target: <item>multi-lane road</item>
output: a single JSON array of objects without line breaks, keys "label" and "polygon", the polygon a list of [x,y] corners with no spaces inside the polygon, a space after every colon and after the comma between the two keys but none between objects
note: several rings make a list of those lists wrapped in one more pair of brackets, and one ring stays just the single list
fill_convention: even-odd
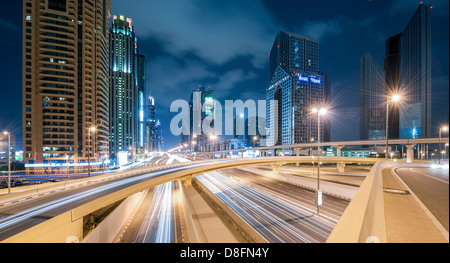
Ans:
[{"label": "multi-lane road", "polygon": [[406,168],[399,168],[395,169],[396,174],[400,177],[411,190],[420,200],[448,232],[449,230],[449,170],[447,165],[447,169],[439,168],[414,167]]},{"label": "multi-lane road", "polygon": [[[320,208],[320,215],[316,214],[316,195],[313,191],[282,182],[262,175],[265,171],[261,168],[257,174],[250,169],[233,168],[225,170],[206,173],[195,178],[206,187],[270,242],[276,243],[325,242],[350,201],[340,198],[324,195],[323,204]],[[0,202],[0,241],[64,212],[134,184],[156,177],[182,170],[193,165],[185,167],[176,167],[158,171],[130,174],[99,180],[94,177],[75,186],[60,188],[54,191],[7,202]],[[172,181],[147,190],[129,228],[121,232],[121,237],[115,242],[138,243],[166,243],[185,242],[186,228],[183,214],[185,210],[179,197],[183,185],[178,181]],[[396,172],[448,230],[448,172],[421,168],[397,168]],[[166,156],[162,158],[156,158],[150,162],[171,163],[188,161],[172,156]]]},{"label": "multi-lane road", "polygon": [[[272,243],[324,243],[335,226],[336,221],[329,217],[315,214],[314,205],[314,192],[299,188],[299,187],[264,178],[238,169],[232,169],[221,172],[210,172],[196,178],[241,217],[261,234],[268,241]],[[327,197],[328,208],[327,213],[333,213],[342,214],[348,202],[339,198]]]}]

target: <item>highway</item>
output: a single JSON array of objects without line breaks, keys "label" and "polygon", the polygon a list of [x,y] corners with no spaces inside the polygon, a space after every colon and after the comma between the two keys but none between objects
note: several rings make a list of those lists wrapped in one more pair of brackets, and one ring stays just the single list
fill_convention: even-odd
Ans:
[{"label": "highway", "polygon": [[[223,173],[224,173],[246,183],[270,193],[288,200],[295,202],[312,211],[316,211],[315,202],[315,192],[311,190],[303,188],[271,178],[255,174],[249,171],[246,166],[246,168],[236,168],[224,170]],[[322,214],[337,221],[343,213],[348,205],[350,201],[334,197],[323,194],[323,204],[320,209]],[[254,168],[260,168],[259,166]],[[254,167],[247,167],[250,168]]]},{"label": "highway", "polygon": [[148,190],[141,204],[125,229],[120,233],[120,237],[114,242],[119,243],[184,243],[182,228],[182,209],[179,197],[179,192],[181,189],[181,182],[177,180],[160,185]]},{"label": "highway", "polygon": [[[226,175],[226,172],[209,172],[195,178],[204,185],[246,221],[271,243],[324,243],[331,232],[336,222],[324,216],[317,216],[312,210],[308,209],[297,203],[281,197],[276,194],[254,186]],[[279,193],[284,192],[281,189]],[[303,195],[302,192],[297,195]]]},{"label": "highway", "polygon": [[444,169],[416,167],[412,168],[399,168],[395,169],[396,174],[403,180],[412,191],[429,210],[443,226],[449,232],[449,168]]},{"label": "highway", "polygon": [[[151,178],[162,176],[168,174],[188,168],[186,167],[176,167],[163,170],[126,176],[113,177],[108,180],[96,180],[95,177],[76,186],[68,188],[62,188],[55,191],[27,197],[19,200],[11,201],[4,203],[0,203],[0,241],[29,228],[79,206],[83,204],[88,203],[101,197],[147,180]],[[201,164],[189,165],[189,168],[203,165]]]}]

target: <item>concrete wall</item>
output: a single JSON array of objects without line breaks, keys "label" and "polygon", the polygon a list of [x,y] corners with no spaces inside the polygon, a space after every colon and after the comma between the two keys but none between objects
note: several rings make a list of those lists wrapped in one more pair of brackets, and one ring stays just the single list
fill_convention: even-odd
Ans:
[{"label": "concrete wall", "polygon": [[67,212],[48,220],[44,221],[44,222],[26,230],[17,235],[11,237],[2,241],[2,243],[56,243],[77,242],[82,239],[83,231],[83,219],[73,220],[71,212]]},{"label": "concrete wall", "polygon": [[136,208],[143,196],[145,192],[140,192],[129,197],[125,200],[105,219],[91,232],[87,236],[82,242],[85,243],[112,243],[117,236],[119,232],[127,221],[131,215]]},{"label": "concrete wall", "polygon": [[381,171],[388,166],[392,165],[392,163],[386,162],[380,162],[375,164],[369,174],[364,181],[361,186],[332,232],[326,243],[357,243],[376,242],[387,243],[387,238],[385,216],[384,209],[383,186]]},{"label": "concrete wall", "polygon": [[200,181],[194,180],[193,182],[215,203],[219,206],[222,211],[242,230],[241,233],[246,236],[246,239],[250,239],[249,242],[260,243],[268,243],[268,241],[256,230],[244,220],[236,213],[226,204],[222,201],[214,194],[205,187]]}]

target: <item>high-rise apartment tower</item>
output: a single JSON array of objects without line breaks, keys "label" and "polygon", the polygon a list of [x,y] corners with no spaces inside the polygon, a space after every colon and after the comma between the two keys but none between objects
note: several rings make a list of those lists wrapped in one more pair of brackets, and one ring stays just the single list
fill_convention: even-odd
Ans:
[{"label": "high-rise apartment tower", "polygon": [[109,44],[108,39],[111,10],[111,0],[23,0],[23,133],[24,161],[29,164],[53,164],[86,162],[89,154],[91,161],[95,160],[99,161],[107,157],[109,145]]}]

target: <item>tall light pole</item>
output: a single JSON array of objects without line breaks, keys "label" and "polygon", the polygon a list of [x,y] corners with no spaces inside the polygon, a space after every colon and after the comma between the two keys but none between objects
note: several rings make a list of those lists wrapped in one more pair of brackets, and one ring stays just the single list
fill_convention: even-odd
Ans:
[{"label": "tall light pole", "polygon": [[[448,127],[446,126],[444,126],[440,128],[439,131],[439,153],[441,153],[441,134],[443,130],[444,132],[448,130]],[[441,155],[443,154],[439,155],[439,165],[441,162]]]},{"label": "tall light pole", "polygon": [[195,141],[193,141],[191,142],[193,150],[192,153],[194,162],[195,160],[196,153],[195,149],[195,145],[198,143]]},{"label": "tall light pole", "polygon": [[317,199],[316,203],[317,209],[317,214],[321,213],[320,212],[321,199],[320,182],[320,128],[321,118],[319,117],[326,115],[327,113],[327,109],[323,108],[319,109],[317,108],[313,108],[312,111],[313,114],[317,114],[318,118],[318,135],[317,146],[318,150],[317,157],[318,170],[317,181]]},{"label": "tall light pole", "polygon": [[95,132],[96,128],[94,127],[93,127],[89,129],[89,140],[88,155],[88,177],[90,177],[90,163],[91,147],[91,131],[94,132]]},{"label": "tall light pole", "polygon": [[[213,144],[212,151],[213,153],[215,150],[215,139],[218,137],[214,135],[213,134],[210,138],[213,140]],[[215,158],[215,153],[214,155],[214,160]]]},{"label": "tall light pole", "polygon": [[391,96],[391,97],[386,103],[386,147],[385,160],[388,160],[388,154],[389,156],[388,147],[389,127],[389,106],[391,102],[395,103],[400,101],[401,97],[399,94],[395,94]]},{"label": "tall light pole", "polygon": [[[258,140],[258,136],[254,136],[253,139],[253,148],[256,148],[256,141]],[[256,150],[254,150],[254,157],[256,157]]]},{"label": "tall light pole", "polygon": [[12,193],[11,192],[11,175],[10,158],[11,147],[10,142],[10,133],[6,131],[3,133],[8,136],[8,194]]}]

